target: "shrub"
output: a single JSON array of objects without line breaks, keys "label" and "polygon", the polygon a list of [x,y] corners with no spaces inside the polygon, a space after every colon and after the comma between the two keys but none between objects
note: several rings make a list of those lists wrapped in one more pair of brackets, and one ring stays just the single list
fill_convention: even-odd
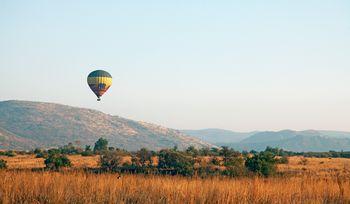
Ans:
[{"label": "shrub", "polygon": [[282,164],[288,164],[289,162],[288,157],[284,156],[280,157],[282,158],[276,159],[277,163]]},{"label": "shrub", "polygon": [[10,150],[5,152],[5,156],[12,157],[16,156],[16,153],[14,151]]},{"label": "shrub", "polygon": [[81,156],[91,156],[95,154],[91,151],[83,151],[81,154]]},{"label": "shrub", "polygon": [[257,154],[250,158],[247,158],[245,165],[248,169],[249,170],[259,175],[268,176],[273,175],[276,171],[276,161],[273,154],[270,152],[262,152],[258,154]]},{"label": "shrub", "polygon": [[0,160],[0,169],[4,169],[7,168],[7,162],[5,160],[1,159]]},{"label": "shrub", "polygon": [[47,157],[47,153],[43,152],[38,153],[36,154],[36,158],[46,158]]},{"label": "shrub", "polygon": [[43,150],[39,148],[37,148],[34,150],[34,154],[38,154],[43,152]]},{"label": "shrub", "polygon": [[68,145],[64,145],[64,146],[59,148],[60,152],[63,154],[80,154],[82,151],[82,149],[78,147],[76,147],[71,143],[66,144]]},{"label": "shrub", "polygon": [[171,173],[169,174],[193,175],[194,171],[194,161],[192,157],[187,156],[180,152],[169,150],[161,150],[158,155],[159,159],[158,167],[161,173],[166,174]]},{"label": "shrub", "polygon": [[61,150],[59,149],[52,148],[54,149],[50,149],[47,151],[49,155],[57,154],[61,154]]},{"label": "shrub", "polygon": [[219,152],[219,155],[223,157],[224,164],[228,162],[232,157],[239,157],[241,154],[240,153],[236,151],[231,148],[225,147],[227,146],[222,146],[222,147]]},{"label": "shrub", "polygon": [[186,153],[189,155],[193,157],[197,157],[199,155],[199,151],[193,146],[189,146],[186,150]]},{"label": "shrub", "polygon": [[96,142],[94,148],[94,152],[98,152],[107,151],[108,149],[108,142],[107,140],[103,138],[99,138]]},{"label": "shrub", "polygon": [[67,156],[63,154],[49,154],[48,158],[44,161],[47,169],[54,170],[58,170],[62,168],[63,167],[70,167],[71,165],[71,163]]},{"label": "shrub", "polygon": [[232,156],[227,158],[226,157],[226,161],[224,161],[224,166],[227,168],[223,171],[223,175],[231,176],[232,177],[241,176],[245,174],[246,173],[246,169],[244,163],[244,159],[240,156]]},{"label": "shrub", "polygon": [[86,149],[82,152],[81,153],[82,156],[90,156],[94,155],[94,154],[92,150],[90,145],[86,145],[85,148]]},{"label": "shrub", "polygon": [[45,158],[47,156],[47,152],[46,154],[42,149],[38,148],[36,148],[33,152],[35,155],[36,153],[36,158]]},{"label": "shrub", "polygon": [[221,164],[221,160],[217,157],[213,157],[211,160],[211,162],[213,165],[220,166]]},{"label": "shrub", "polygon": [[154,156],[153,153],[145,148],[141,148],[140,150],[136,152],[136,155],[139,159],[139,163],[140,161],[141,166],[148,166],[152,165],[152,157]]},{"label": "shrub", "polygon": [[119,152],[113,151],[115,152],[104,152],[100,157],[100,159],[101,169],[105,171],[120,172],[121,172],[122,166],[122,157]]}]

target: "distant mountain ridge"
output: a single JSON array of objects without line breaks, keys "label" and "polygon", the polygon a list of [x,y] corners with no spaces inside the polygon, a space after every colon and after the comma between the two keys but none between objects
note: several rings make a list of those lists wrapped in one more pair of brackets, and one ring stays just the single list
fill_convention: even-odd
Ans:
[{"label": "distant mountain ridge", "polygon": [[163,127],[149,123],[135,121],[119,117],[106,114],[99,111],[83,108],[73,107],[59,104],[38,102],[22,101],[17,101],[13,100],[0,102],[0,149],[29,149],[37,147],[57,147],[71,142],[78,141],[83,145],[93,145],[96,140],[100,137],[105,137],[112,146],[129,150],[136,150],[142,147],[154,150],[164,148],[168,148],[176,146],[181,149],[192,145],[196,147],[212,146],[211,144],[186,135],[177,130]]},{"label": "distant mountain ridge", "polygon": [[[216,130],[217,135],[206,134],[206,130],[200,130],[196,131],[192,130],[193,131],[185,131],[187,134],[201,138],[200,133],[204,135],[203,139],[219,146],[229,146],[239,150],[256,150],[260,151],[265,149],[268,146],[282,148],[286,150],[302,152],[303,151],[326,151],[333,150],[337,151],[346,150],[350,151],[350,132],[333,131],[315,130],[295,131],[291,130],[273,131],[267,131],[248,133],[242,133],[238,134],[246,137],[239,141],[236,133],[231,131],[232,138],[226,136],[230,134],[220,135],[220,131]],[[225,141],[221,140],[224,136]],[[206,138],[210,136],[212,138]]]},{"label": "distant mountain ridge", "polygon": [[244,139],[258,132],[254,131],[256,132],[236,132],[229,130],[220,129],[214,128],[207,128],[209,129],[191,130],[180,130],[185,134],[190,135],[198,138],[211,143],[226,143],[239,142]]}]

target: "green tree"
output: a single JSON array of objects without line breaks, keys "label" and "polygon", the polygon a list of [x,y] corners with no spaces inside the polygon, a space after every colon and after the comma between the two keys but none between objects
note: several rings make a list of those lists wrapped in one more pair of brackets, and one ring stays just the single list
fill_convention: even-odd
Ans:
[{"label": "green tree", "polygon": [[71,162],[66,155],[62,154],[58,154],[53,153],[49,154],[48,158],[44,160],[47,169],[54,170],[58,170],[62,168],[63,167],[71,167]]},{"label": "green tree", "polygon": [[219,155],[223,157],[224,165],[229,161],[231,157],[237,157],[241,155],[240,153],[235,151],[231,148],[225,147],[227,146],[222,146],[222,147],[219,152]]},{"label": "green tree", "polygon": [[8,150],[10,151],[6,151],[5,154],[5,155],[9,157],[13,157],[17,155],[13,150]]},{"label": "green tree", "polygon": [[259,175],[268,176],[273,175],[276,171],[276,161],[274,155],[270,152],[262,152],[258,154],[257,154],[250,158],[247,158],[245,165],[248,169],[249,170],[258,174]]},{"label": "green tree", "polygon": [[171,150],[161,150],[158,155],[159,160],[158,165],[158,167],[161,173],[166,171],[166,173],[171,172],[171,174],[192,175],[193,175],[194,171],[194,161],[192,157],[184,155],[183,153]]},{"label": "green tree", "polygon": [[108,142],[107,140],[103,138],[99,138],[95,143],[94,150],[94,152],[98,152],[107,151],[108,147]]},{"label": "green tree", "polygon": [[92,151],[91,146],[90,145],[86,145],[85,147],[85,151]]},{"label": "green tree", "polygon": [[210,149],[208,147],[204,147],[199,150],[199,154],[202,156],[209,156],[210,154]]},{"label": "green tree", "polygon": [[186,153],[194,157],[197,157],[199,155],[199,151],[193,146],[189,146],[186,150]]}]

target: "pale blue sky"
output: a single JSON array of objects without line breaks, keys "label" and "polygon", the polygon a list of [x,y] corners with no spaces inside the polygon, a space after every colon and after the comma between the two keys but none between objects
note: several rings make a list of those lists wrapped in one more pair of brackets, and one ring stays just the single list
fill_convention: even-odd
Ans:
[{"label": "pale blue sky", "polygon": [[[189,129],[216,127],[240,131],[292,129],[325,129],[350,130],[350,1],[315,1],[181,1],[29,1],[1,0],[0,5],[0,100],[14,99],[52,102],[97,109],[110,114],[151,122],[174,128]],[[114,84],[99,104],[86,83],[86,77],[93,69],[106,69],[114,78]]]}]

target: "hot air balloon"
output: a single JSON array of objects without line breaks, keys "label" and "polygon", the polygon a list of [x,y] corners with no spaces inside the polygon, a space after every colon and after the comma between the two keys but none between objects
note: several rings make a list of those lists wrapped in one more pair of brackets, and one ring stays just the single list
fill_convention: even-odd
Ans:
[{"label": "hot air balloon", "polygon": [[88,75],[87,80],[88,84],[91,89],[95,94],[98,98],[97,101],[98,101],[102,100],[99,98],[109,89],[112,84],[112,76],[107,72],[103,70],[95,70]]}]

